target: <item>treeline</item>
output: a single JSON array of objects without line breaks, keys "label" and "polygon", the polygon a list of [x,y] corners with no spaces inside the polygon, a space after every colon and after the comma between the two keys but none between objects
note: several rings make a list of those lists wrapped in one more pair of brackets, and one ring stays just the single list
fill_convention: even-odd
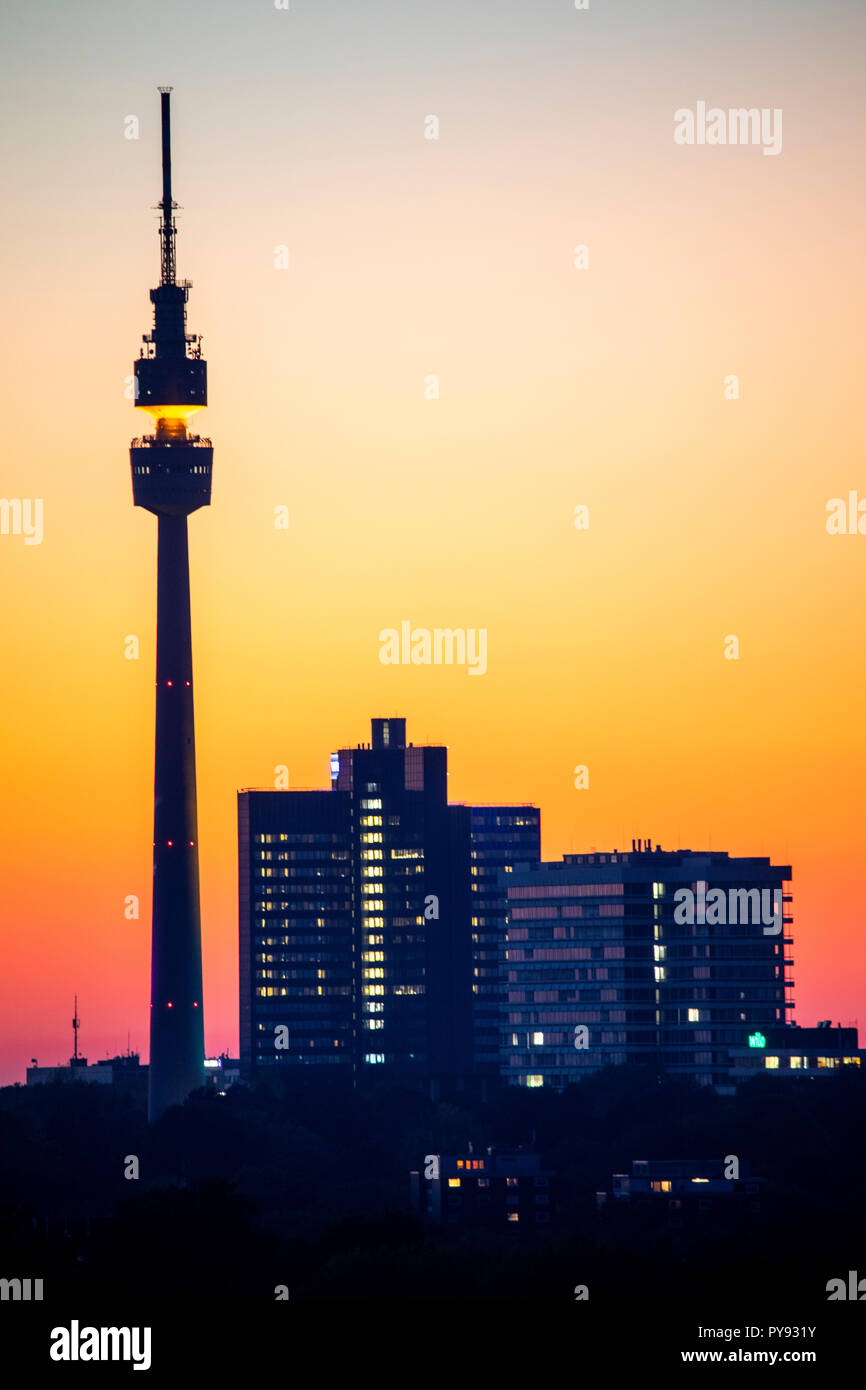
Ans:
[{"label": "treeline", "polygon": [[[103,1300],[118,1293],[176,1299],[273,1299],[277,1286],[287,1286],[291,1299],[572,1299],[575,1286],[586,1283],[597,1297],[658,1299],[731,1294],[753,1298],[769,1289],[790,1298],[866,1262],[866,1106],[866,1080],[855,1067],[822,1079],[760,1076],[731,1097],[638,1069],[618,1067],[591,1076],[562,1093],[501,1088],[484,1101],[463,1094],[438,1103],[411,1089],[380,1085],[357,1091],[307,1076],[287,1076],[222,1096],[202,1091],[150,1129],[133,1101],[110,1086],[56,1085],[0,1090],[0,1235],[4,1273],[43,1277],[46,1289]],[[539,1230],[430,1229],[409,1208],[409,1172],[430,1152],[463,1153],[471,1143],[476,1154],[489,1147],[535,1149],[557,1176],[553,1221]],[[715,1203],[712,1210],[673,1221],[663,1200],[649,1209],[597,1209],[595,1195],[636,1158],[720,1158],[732,1154],[751,1163],[753,1174],[766,1179],[758,1213]]]}]

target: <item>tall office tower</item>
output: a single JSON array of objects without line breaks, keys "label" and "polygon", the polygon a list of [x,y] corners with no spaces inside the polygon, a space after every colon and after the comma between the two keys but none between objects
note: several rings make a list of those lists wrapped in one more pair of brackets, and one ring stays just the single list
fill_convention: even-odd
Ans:
[{"label": "tall office tower", "polygon": [[470,896],[470,815],[468,807],[447,805],[447,748],[405,745],[405,718],[373,719],[371,745],[338,751],[332,775],[335,789],[351,794],[357,949],[355,961],[356,998],[360,1006],[358,1056],[361,1067],[380,1065],[407,1074],[447,1080],[472,1071]]},{"label": "tall office tower", "polygon": [[201,943],[187,516],[211,501],[212,448],[210,441],[188,432],[189,417],[207,404],[206,371],[199,336],[186,333],[186,303],[191,282],[175,280],[175,236],[171,181],[170,88],[161,88],[163,196],[160,204],[161,273],[159,286],[149,292],[154,309],[154,331],[143,336],[144,345],[134,369],[136,407],[154,417],[155,433],[132,440],[130,455],[134,503],[158,516],[157,622],[151,1012],[148,1112],[151,1122],[203,1083],[204,1058]]},{"label": "tall office tower", "polygon": [[512,806],[471,806],[471,874],[472,892],[473,1016],[475,1067],[479,1073],[495,1076],[499,1073],[501,1020],[505,996],[505,980],[506,882],[499,876],[513,873],[516,867],[538,864],[540,857],[540,811],[529,805]]},{"label": "tall office tower", "polygon": [[471,939],[470,808],[447,805],[447,748],[406,746],[405,719],[373,719],[371,743],[331,755],[331,792],[240,792],[239,797],[239,895],[241,1060],[246,1073],[271,1065],[345,1064],[355,1078],[380,1070],[410,1078],[452,1080],[473,1071],[473,944]]},{"label": "tall office tower", "polygon": [[630,851],[573,855],[507,876],[506,1002],[502,1038],[502,1077],[518,1085],[559,1087],[607,1064],[645,1063],[692,1076],[701,1084],[727,1085],[733,1062],[729,1054],[751,1031],[783,1024],[791,1004],[786,998],[786,956],[790,869],[756,858],[731,858],[726,853],[667,852],[637,842]]}]

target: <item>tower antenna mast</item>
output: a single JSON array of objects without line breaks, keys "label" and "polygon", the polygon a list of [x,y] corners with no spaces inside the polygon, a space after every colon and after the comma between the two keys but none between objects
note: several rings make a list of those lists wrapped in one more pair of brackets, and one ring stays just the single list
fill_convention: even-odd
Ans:
[{"label": "tower antenna mast", "polygon": [[172,199],[171,176],[171,155],[170,100],[171,87],[160,87],[161,103],[162,163],[163,195],[160,205],[162,216],[160,227],[161,249],[161,285],[172,285],[176,284],[176,227],[173,212],[176,205]]}]

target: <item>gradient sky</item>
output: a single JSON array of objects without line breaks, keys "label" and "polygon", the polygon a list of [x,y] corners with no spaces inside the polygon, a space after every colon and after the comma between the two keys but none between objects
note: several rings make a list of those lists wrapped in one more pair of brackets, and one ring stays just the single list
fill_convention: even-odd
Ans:
[{"label": "gradient sky", "polygon": [[[81,995],[82,1047],[93,1060],[131,1044],[146,1056],[149,978],[156,521],[132,505],[127,444],[148,425],[123,396],[158,279],[159,84],[173,85],[174,190],[179,212],[178,274],[192,278],[188,328],[204,335],[211,405],[198,419],[215,443],[213,505],[190,524],[207,1050],[237,1049],[236,789],[269,785],[284,762],[293,788],[327,786],[329,751],[368,738],[370,715],[405,714],[410,740],[449,743],[452,801],[530,800],[541,806],[544,857],[632,840],[768,856],[793,866],[796,1018],[866,1022],[862,811],[866,536],[828,536],[826,502],[866,485],[862,455],[865,11],[853,2],[619,3],[524,0],[293,0],[287,13],[265,0],[4,3],[2,7],[0,118],[6,210],[2,248],[4,435],[0,496],[44,499],[44,543],[0,535],[2,636],[0,1084],[70,1055],[72,993]],[[378,633],[406,618],[415,625],[488,629],[489,672],[380,664]],[[675,146],[673,112],[697,104],[783,108],[783,149]],[[573,789],[575,764],[589,765],[590,790]],[[124,919],[125,895],[141,896],[140,920]],[[572,268],[577,243],[589,246],[589,270]],[[126,635],[140,637],[140,660],[124,660]],[[726,635],[739,636],[740,660],[724,660]],[[427,375],[440,377],[440,400],[424,400]],[[574,530],[577,505],[590,507],[589,531]],[[728,373],[740,379],[740,400],[723,398]],[[290,247],[289,271],[273,268],[279,244]],[[423,138],[428,114],[440,119],[439,141]],[[288,532],[272,524],[277,505],[289,506]],[[126,116],[139,117],[140,139],[124,138]]]}]

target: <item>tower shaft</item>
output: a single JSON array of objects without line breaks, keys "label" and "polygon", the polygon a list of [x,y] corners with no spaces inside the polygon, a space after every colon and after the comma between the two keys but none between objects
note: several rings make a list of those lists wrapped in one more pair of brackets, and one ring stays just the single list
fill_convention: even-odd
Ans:
[{"label": "tower shaft", "polygon": [[187,516],[158,516],[157,625],[152,958],[149,1090],[149,1117],[153,1120],[172,1104],[181,1104],[188,1094],[202,1084],[204,1050],[195,749]]}]

